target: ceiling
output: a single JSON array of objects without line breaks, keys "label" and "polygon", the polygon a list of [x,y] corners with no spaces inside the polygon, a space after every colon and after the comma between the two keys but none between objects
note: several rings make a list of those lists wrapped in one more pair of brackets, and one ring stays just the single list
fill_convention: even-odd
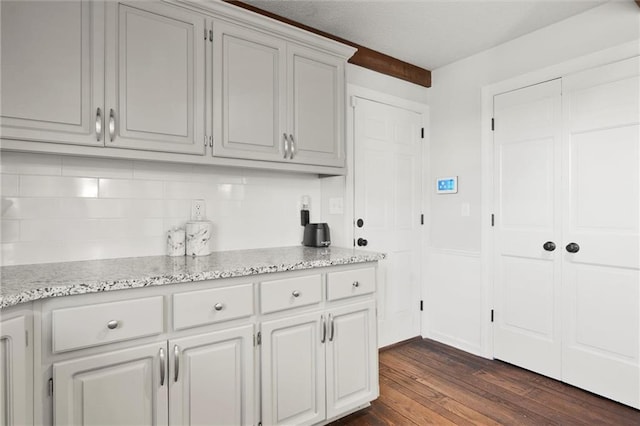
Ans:
[{"label": "ceiling", "polygon": [[324,0],[318,1],[286,0],[244,0],[245,3],[271,12],[429,70],[436,69],[443,66],[567,18],[607,2],[606,0],[501,0],[497,1],[481,0],[415,0],[411,1],[391,0],[365,1]]}]

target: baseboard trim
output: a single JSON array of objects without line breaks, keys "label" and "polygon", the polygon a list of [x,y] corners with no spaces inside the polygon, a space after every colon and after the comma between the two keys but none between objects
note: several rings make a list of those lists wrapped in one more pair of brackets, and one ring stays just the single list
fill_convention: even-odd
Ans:
[{"label": "baseboard trim", "polygon": [[423,338],[419,335],[414,337],[398,342],[379,348],[379,352],[381,352],[399,347],[418,340],[422,340]]}]

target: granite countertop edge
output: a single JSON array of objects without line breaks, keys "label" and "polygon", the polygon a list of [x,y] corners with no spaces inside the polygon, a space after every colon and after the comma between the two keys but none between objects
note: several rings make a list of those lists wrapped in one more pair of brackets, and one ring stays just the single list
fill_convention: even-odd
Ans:
[{"label": "granite countertop edge", "polygon": [[[221,279],[335,266],[379,261],[385,258],[386,254],[341,248],[319,249],[303,247],[281,247],[283,248],[241,250],[213,253],[209,256],[194,258],[185,257],[173,258],[165,256],[95,260],[31,265],[7,266],[0,268],[0,309],[6,308],[33,301],[50,298],[92,293]],[[119,271],[123,269],[131,273]]]}]

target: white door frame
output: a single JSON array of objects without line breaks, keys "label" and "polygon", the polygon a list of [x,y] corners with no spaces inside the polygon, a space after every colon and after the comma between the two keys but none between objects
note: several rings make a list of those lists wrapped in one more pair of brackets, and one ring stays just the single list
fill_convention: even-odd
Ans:
[{"label": "white door frame", "polygon": [[494,306],[493,265],[492,255],[494,248],[491,226],[491,215],[494,211],[493,186],[493,132],[491,128],[491,120],[493,116],[493,100],[495,95],[514,90],[564,76],[576,72],[618,61],[640,55],[640,45],[634,41],[578,58],[489,85],[483,87],[481,91],[481,227],[481,271],[482,301],[481,312],[486,315],[482,316],[481,331],[482,355],[488,358],[494,358],[493,345],[493,332],[490,317],[490,313]]},{"label": "white door frame", "polygon": [[[429,234],[429,199],[425,195],[425,179],[429,177],[429,105],[408,100],[353,84],[347,84],[347,90],[346,127],[347,169],[345,197],[344,228],[346,232],[346,242],[354,241],[354,200],[355,132],[354,125],[355,117],[352,97],[360,98],[415,112],[422,115],[425,132],[422,147],[422,163],[420,180],[422,184],[420,205],[424,216],[424,225],[421,232],[421,244],[419,281],[421,297],[424,299],[423,289],[424,285],[422,266],[426,260],[424,248],[428,240]],[[426,325],[426,314],[421,312],[421,335],[425,337]]]}]

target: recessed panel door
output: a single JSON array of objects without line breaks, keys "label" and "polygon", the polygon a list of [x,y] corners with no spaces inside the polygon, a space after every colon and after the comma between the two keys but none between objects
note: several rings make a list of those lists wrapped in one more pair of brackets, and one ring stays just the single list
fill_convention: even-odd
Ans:
[{"label": "recessed panel door", "polygon": [[640,407],[640,370],[639,366],[640,314],[640,137],[640,61],[635,58],[568,76],[564,81],[563,111],[565,118],[563,145],[565,178],[564,235],[561,250],[564,261],[563,324],[563,381],[635,407]]},{"label": "recessed panel door", "polygon": [[561,342],[559,301],[561,273],[560,195],[561,80],[555,80],[496,96],[494,100],[494,116],[495,120],[494,143],[495,256],[495,280],[494,357],[554,378],[560,378],[560,358]]},{"label": "recessed panel door", "polygon": [[379,263],[378,310],[378,345],[384,346],[420,335],[420,312],[417,304],[420,299],[421,225],[421,167],[422,157],[421,138],[422,116],[416,112],[357,97],[355,109],[354,208],[354,232],[356,248],[387,253],[387,257]]}]

